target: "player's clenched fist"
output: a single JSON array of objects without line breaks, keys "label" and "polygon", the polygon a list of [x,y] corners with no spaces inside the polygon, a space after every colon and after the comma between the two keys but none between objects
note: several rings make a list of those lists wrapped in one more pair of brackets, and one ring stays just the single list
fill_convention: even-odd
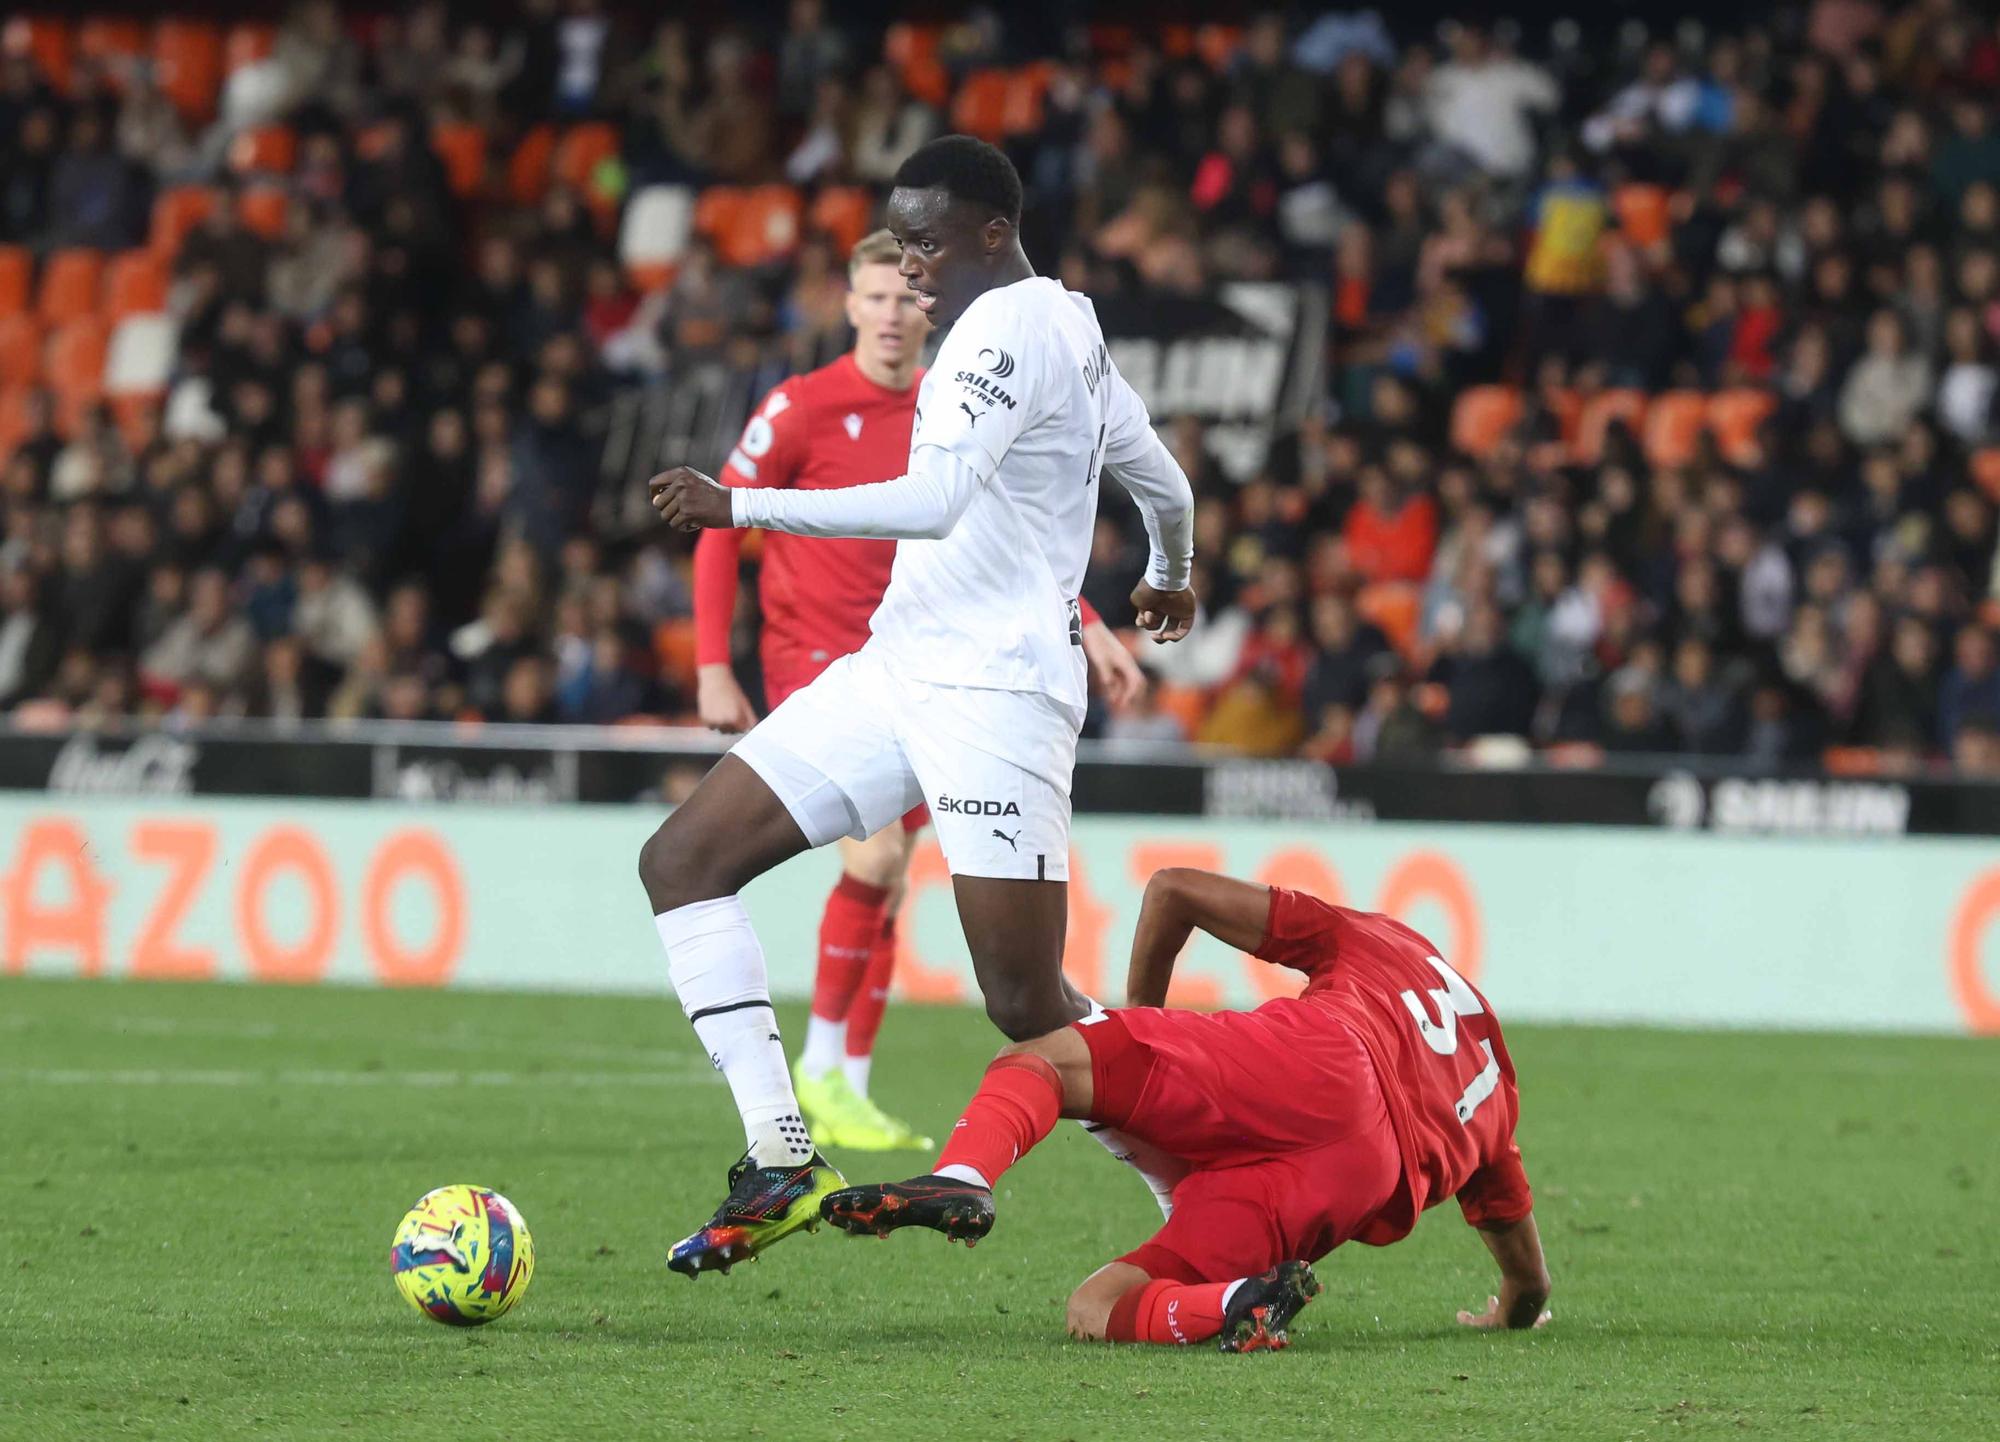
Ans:
[{"label": "player's clenched fist", "polygon": [[1142,581],[1131,593],[1130,601],[1137,613],[1136,622],[1139,630],[1151,636],[1156,643],[1177,641],[1187,635],[1193,623],[1196,609],[1196,599],[1191,588],[1163,592]]},{"label": "player's clenched fist", "polygon": [[655,476],[648,483],[653,506],[668,524],[682,531],[691,532],[703,529],[731,528],[734,524],[729,490],[697,470],[682,465]]}]

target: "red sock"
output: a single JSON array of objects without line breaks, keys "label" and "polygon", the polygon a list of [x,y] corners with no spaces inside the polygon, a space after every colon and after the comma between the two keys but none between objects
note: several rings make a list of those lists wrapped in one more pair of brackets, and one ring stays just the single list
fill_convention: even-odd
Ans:
[{"label": "red sock", "polygon": [[989,1065],[979,1088],[958,1121],[936,1166],[959,1165],[974,1168],[991,1186],[1010,1167],[1050,1133],[1060,1115],[1062,1090],[1059,1074],[1049,1061],[1026,1053],[1001,1056]]},{"label": "red sock", "polygon": [[826,902],[819,935],[819,954],[811,1009],[813,1015],[836,1022],[846,1019],[868,964],[876,936],[880,930],[888,892],[843,873]]},{"label": "red sock", "polygon": [[871,1054],[885,1011],[896,960],[896,918],[892,912],[883,917],[860,984],[853,997],[847,1013],[846,1054],[851,1057],[864,1057]]},{"label": "red sock", "polygon": [[1208,1340],[1220,1333],[1224,1314],[1224,1296],[1232,1283],[1186,1284],[1156,1279],[1130,1288],[1115,1301],[1106,1325],[1106,1339],[1115,1342],[1136,1342],[1183,1345]]}]

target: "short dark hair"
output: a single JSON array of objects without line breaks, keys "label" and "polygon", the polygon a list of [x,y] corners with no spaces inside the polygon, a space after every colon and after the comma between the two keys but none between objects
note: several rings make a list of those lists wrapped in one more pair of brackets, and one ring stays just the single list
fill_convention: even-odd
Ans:
[{"label": "short dark hair", "polygon": [[1023,189],[1019,174],[1007,156],[995,146],[969,135],[955,134],[935,138],[908,155],[896,172],[893,183],[896,188],[925,189],[942,188],[954,199],[991,207],[992,211],[1018,227],[1022,209]]}]

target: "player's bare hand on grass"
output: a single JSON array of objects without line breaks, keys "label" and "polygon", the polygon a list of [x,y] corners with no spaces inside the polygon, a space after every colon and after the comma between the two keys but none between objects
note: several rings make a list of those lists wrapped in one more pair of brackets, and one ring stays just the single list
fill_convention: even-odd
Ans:
[{"label": "player's bare hand on grass", "polygon": [[1512,1321],[1502,1306],[1499,1296],[1489,1296],[1487,1308],[1483,1313],[1475,1314],[1468,1310],[1461,1309],[1457,1314],[1457,1320],[1461,1325],[1482,1330],[1528,1329],[1544,1327],[1552,1318],[1552,1313],[1546,1308],[1540,1309],[1531,1322]]},{"label": "player's bare hand on grass", "polygon": [[706,529],[727,529],[734,525],[729,489],[697,470],[682,465],[655,476],[648,483],[653,506],[668,524],[681,531],[690,532]]},{"label": "player's bare hand on grass", "polygon": [[724,733],[740,733],[752,729],[758,718],[749,700],[727,665],[711,664],[697,667],[697,703],[699,718],[704,726]]},{"label": "player's bare hand on grass", "polygon": [[1100,620],[1083,627],[1083,645],[1092,675],[1113,708],[1122,708],[1143,697],[1148,685],[1146,676],[1122,641]]},{"label": "player's bare hand on grass", "polygon": [[1151,636],[1156,643],[1177,641],[1187,635],[1192,626],[1196,610],[1196,599],[1190,587],[1174,591],[1161,591],[1142,581],[1132,592],[1130,599],[1137,613],[1137,628]]}]

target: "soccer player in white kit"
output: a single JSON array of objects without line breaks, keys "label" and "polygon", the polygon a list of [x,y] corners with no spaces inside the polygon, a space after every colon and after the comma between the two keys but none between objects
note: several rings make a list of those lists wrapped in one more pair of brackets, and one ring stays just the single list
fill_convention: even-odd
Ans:
[{"label": "soccer player in white kit", "polygon": [[1186,477],[1153,431],[1143,404],[1113,366],[1089,300],[1035,274],[1018,241],[1021,182],[1003,153],[968,136],[946,136],[915,151],[897,173],[886,220],[902,249],[901,274],[934,325],[951,327],[920,389],[907,474],[880,484],[821,490],[726,488],[683,466],[652,479],[653,505],[677,528],[761,527],[805,535],[892,537],[902,541],[867,643],[789,698],[747,734],[645,844],[639,864],[680,1004],[730,1086],[745,1126],[747,1150],[713,1219],[674,1248],[668,1265],[688,1275],[731,1266],[818,1219],[818,1202],[843,1182],[817,1152],[796,1105],[768,993],[764,958],[738,894],[750,880],[802,850],[877,831],[921,801],[929,804],[989,1018],[1015,1042],[1067,1027],[1094,1007],[1062,977],[1071,776],[1086,701],[1078,604],[1103,471],[1138,501],[1152,548],[1147,574],[1132,594],[1140,625],[1162,641],[1180,639],[1191,624],[1192,496]]}]

